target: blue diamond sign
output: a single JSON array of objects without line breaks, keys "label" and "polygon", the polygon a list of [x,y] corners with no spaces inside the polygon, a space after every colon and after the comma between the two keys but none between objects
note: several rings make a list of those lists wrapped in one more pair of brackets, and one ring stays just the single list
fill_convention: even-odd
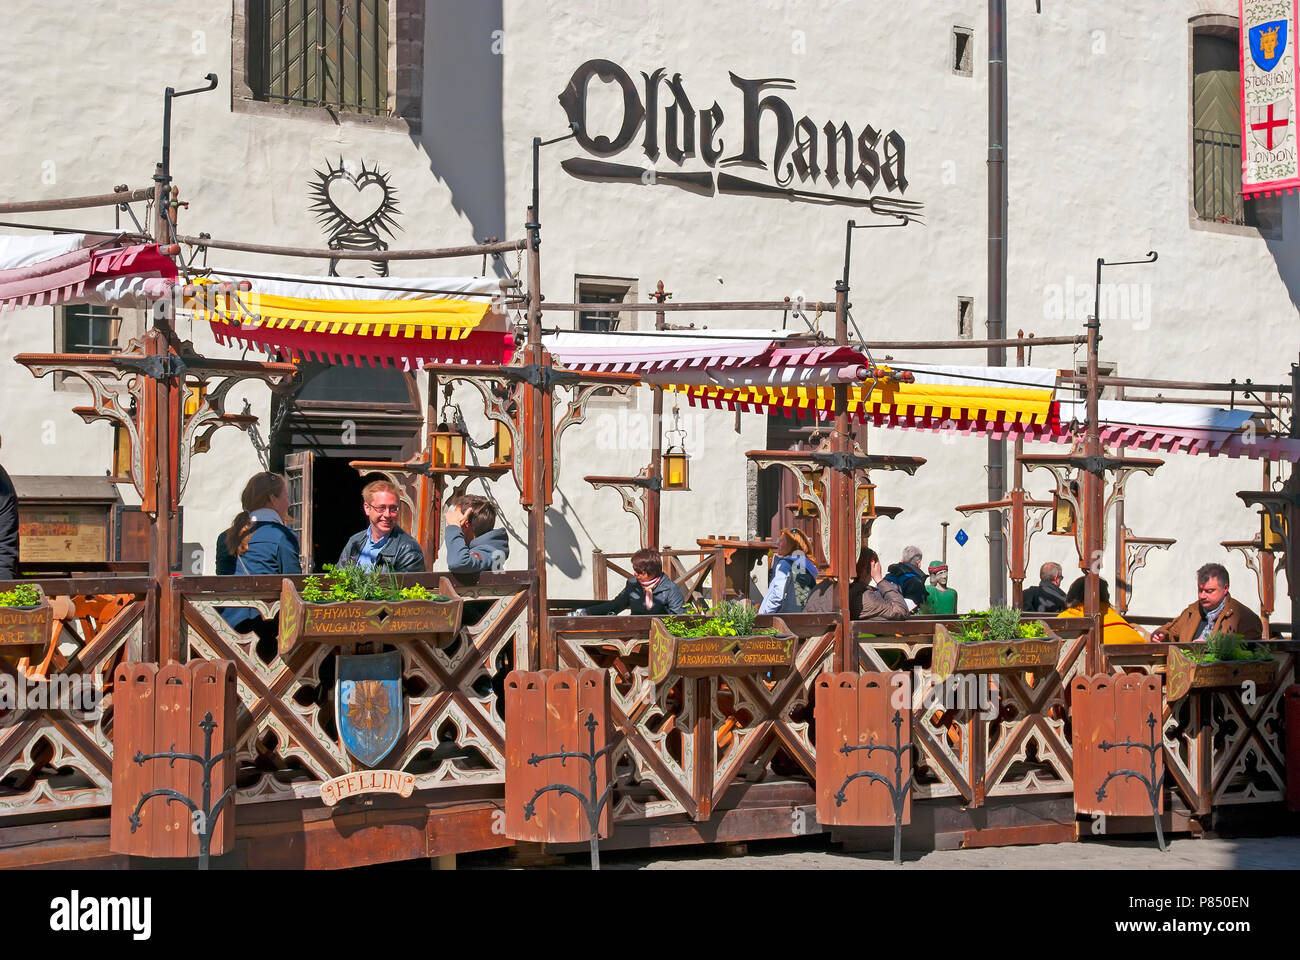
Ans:
[{"label": "blue diamond sign", "polygon": [[963,546],[968,542],[969,537],[963,529],[959,529],[954,538],[959,546]]}]

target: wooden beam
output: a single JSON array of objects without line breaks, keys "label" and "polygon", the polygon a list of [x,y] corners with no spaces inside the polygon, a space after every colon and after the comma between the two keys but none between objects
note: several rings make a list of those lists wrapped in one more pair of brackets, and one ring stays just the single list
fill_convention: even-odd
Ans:
[{"label": "wooden beam", "polygon": [[154,196],[154,187],[131,190],[123,186],[120,190],[116,190],[112,193],[72,198],[0,203],[0,214],[25,213],[77,209],[117,205],[123,203],[148,200]]},{"label": "wooden beam", "polygon": [[[282,246],[213,239],[207,237],[177,236],[178,242],[198,247],[282,256],[323,259],[381,261],[426,260],[485,255],[523,249],[526,244],[524,240],[468,245],[455,247],[405,250],[349,250]],[[394,278],[397,283],[401,278]]]}]

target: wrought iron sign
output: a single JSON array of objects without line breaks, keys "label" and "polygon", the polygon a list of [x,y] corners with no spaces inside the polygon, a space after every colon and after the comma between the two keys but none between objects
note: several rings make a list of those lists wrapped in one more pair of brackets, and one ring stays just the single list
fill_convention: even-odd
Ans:
[{"label": "wrought iron sign", "polygon": [[[380,231],[391,237],[396,224],[395,216],[398,212],[397,193],[390,183],[389,176],[377,167],[368,169],[363,160],[360,173],[355,176],[345,169],[341,155],[337,167],[326,161],[326,170],[315,170],[315,178],[309,184],[312,200],[311,209],[328,234],[327,248],[352,251],[387,250],[388,246]],[[370,261],[378,276],[388,276],[388,260]],[[338,259],[331,259],[329,275],[337,276]]]},{"label": "wrought iron sign", "polygon": [[[591,59],[577,67],[559,98],[580,147],[596,157],[611,157],[632,146],[639,133],[648,168],[585,158],[570,158],[561,164],[571,176],[609,182],[662,183],[706,195],[723,193],[864,206],[881,215],[918,214],[923,204],[900,199],[907,189],[905,140],[896,129],[885,133],[868,123],[856,131],[848,122],[828,119],[821,123],[806,115],[797,119],[789,103],[777,91],[794,91],[795,81],[783,78],[747,79],[729,71],[730,82],[739,92],[739,104],[729,107],[738,118],[739,150],[726,158],[721,130],[726,118],[719,102],[698,110],[687,93],[682,75],[661,67],[642,75],[639,85],[623,67],[607,59]],[[593,78],[617,84],[622,96],[621,123],[613,136],[594,132],[589,125],[586,94]],[[823,175],[828,188],[864,186],[868,193],[880,186],[899,197],[854,195],[816,191]],[[689,172],[676,169],[660,172],[652,166],[661,156],[661,119],[663,156],[677,167],[697,156],[709,170]],[[775,183],[748,179],[712,170],[719,166],[770,170]],[[775,122],[775,142],[764,143],[764,121]]]}]

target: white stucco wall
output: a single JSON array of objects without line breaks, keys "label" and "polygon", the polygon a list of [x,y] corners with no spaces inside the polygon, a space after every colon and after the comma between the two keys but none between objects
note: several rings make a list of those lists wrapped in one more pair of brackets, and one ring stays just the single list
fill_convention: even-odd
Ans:
[{"label": "white stucco wall", "polygon": [[[907,198],[926,203],[926,225],[854,234],[852,316],[868,339],[954,339],[958,296],[975,298],[977,337],[986,321],[986,5],[925,0],[903,5],[807,0],[731,3],[493,0],[481,3],[429,3],[426,21],[423,133],[231,111],[229,3],[153,6],[147,22],[132,3],[13,5],[9,28],[33,41],[13,45],[0,68],[0,101],[13,136],[0,145],[0,197],[19,199],[101,193],[117,182],[144,186],[157,158],[163,87],[197,85],[210,69],[222,79],[219,91],[176,101],[172,166],[185,201],[181,231],[272,243],[321,245],[324,239],[308,208],[307,180],[326,158],[382,165],[399,189],[403,228],[393,247],[462,244],[494,233],[518,237],[530,189],[529,142],[563,134],[567,119],[557,99],[575,68],[592,57],[613,60],[635,80],[659,67],[680,74],[696,109],[720,103],[725,157],[739,148],[740,95],[727,76],[792,78],[796,88],[777,92],[798,117],[898,131],[906,141]],[[1236,11],[1232,1],[1136,0],[1122,5],[1048,3],[1040,16],[1028,4],[1010,14],[1008,327],[1047,336],[1082,332],[1083,313],[1053,313],[1054,296],[1092,284],[1095,258],[1129,259],[1157,249],[1155,266],[1116,268],[1107,281],[1134,283],[1140,310],[1103,320],[1102,359],[1126,376],[1281,382],[1297,354],[1300,206],[1287,198],[1284,242],[1193,228],[1189,221],[1189,16]],[[567,176],[559,162],[586,153],[570,141],[542,151],[542,287],[550,302],[569,301],[577,274],[636,278],[642,300],[661,278],[676,300],[830,298],[843,261],[844,224],[857,210],[737,196],[702,197],[665,185],[590,183]],[[1217,541],[1250,537],[1255,521],[1233,494],[1260,485],[1259,464],[1171,455],[1156,477],[1131,481],[1127,521],[1137,535],[1178,537],[1138,575],[1135,613],[1172,613],[1192,597],[1192,569],[1211,558],[1228,564],[1237,596],[1254,601],[1254,576]],[[953,505],[985,499],[984,442],[873,429],[870,451],[928,457],[916,478],[879,474],[878,502],[906,507],[900,519],[878,523],[873,541],[889,561],[908,542],[937,557],[942,520],[972,536],[964,549],[950,543],[951,582],[969,605],[987,597],[986,520],[956,515]],[[649,417],[646,391],[633,408],[605,403],[567,434],[550,538],[553,593],[588,594],[592,545],[620,553],[635,547],[635,526],[612,491],[592,491],[582,475],[635,473],[647,456],[634,416]],[[707,413],[686,406],[694,490],[665,496],[664,543],[685,548],[703,534],[746,534],[745,451],[766,445],[763,417]],[[109,461],[109,427],[85,425],[69,411],[74,396],[0,363],[0,458],[11,473],[94,473]],[[246,436],[224,429],[196,462],[186,495],[186,540],[211,544],[234,510],[239,484],[260,466]],[[9,313],[0,325],[0,352],[43,351],[52,347],[52,310]],[[325,263],[212,252],[212,264],[324,273]],[[974,28],[973,77],[954,76],[948,58],[952,26]],[[779,326],[780,315],[670,314],[670,321],[724,326]],[[32,222],[109,226],[111,210],[32,216]],[[616,103],[592,81],[591,126],[617,126]],[[1037,537],[1030,568],[1050,559],[1073,564],[1068,541]],[[509,479],[493,488],[515,533],[526,531]],[[983,360],[983,351],[899,355],[898,360]],[[1039,348],[1034,365],[1070,366],[1069,348]],[[270,407],[263,387],[237,389],[231,409],[247,394],[263,418]],[[443,265],[395,263],[394,276],[446,272]],[[640,134],[615,162],[644,165]],[[195,345],[221,356],[205,328],[194,326]],[[547,313],[544,325],[570,329],[572,314]],[[56,442],[42,445],[35,423],[53,422]],[[1045,474],[1029,474],[1031,493],[1047,492]],[[770,183],[770,172],[741,168],[731,172]],[[766,122],[763,150],[770,157],[773,124]]]}]

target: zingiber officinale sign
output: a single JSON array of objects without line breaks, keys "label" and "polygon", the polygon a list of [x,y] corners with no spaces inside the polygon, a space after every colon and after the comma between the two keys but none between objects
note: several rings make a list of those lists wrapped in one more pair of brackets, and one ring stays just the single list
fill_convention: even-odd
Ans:
[{"label": "zingiber officinale sign", "polygon": [[[698,157],[708,168],[738,166],[770,171],[775,184],[718,173],[717,192],[861,204],[870,202],[861,197],[819,193],[794,187],[816,186],[823,175],[829,187],[865,187],[869,193],[879,185],[889,192],[905,193],[908,183],[905,173],[906,142],[895,129],[883,134],[869,123],[856,132],[848,122],[829,120],[820,125],[806,114],[798,119],[785,99],[773,91],[794,90],[794,80],[780,78],[746,79],[729,72],[731,83],[739,90],[738,122],[731,124],[739,139],[739,149],[726,156],[723,128],[726,118],[719,102],[698,110],[688,95],[680,72],[669,77],[665,68],[643,73],[640,85],[619,65],[607,59],[591,59],[579,66],[558,98],[576,132],[575,141],[594,157],[612,157],[630,147],[642,131],[641,149],[651,164],[661,156],[660,124],[663,120],[663,153],[674,165]],[[572,158],[561,163],[570,174],[587,179],[660,182],[712,194],[715,188],[713,170],[694,172],[675,170],[665,172],[583,158]],[[622,96],[621,124],[613,136],[592,131],[588,122],[587,95],[592,78],[617,84]],[[763,133],[765,114],[776,124],[775,142],[765,143]],[[883,197],[876,200],[919,208],[918,204]]]}]

